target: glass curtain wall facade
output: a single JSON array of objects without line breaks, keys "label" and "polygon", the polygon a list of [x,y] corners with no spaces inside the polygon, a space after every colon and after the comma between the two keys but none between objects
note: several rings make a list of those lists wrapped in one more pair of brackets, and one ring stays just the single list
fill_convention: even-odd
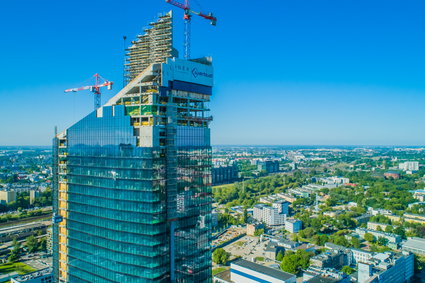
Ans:
[{"label": "glass curtain wall facade", "polygon": [[151,64],[105,105],[54,138],[54,222],[53,235],[54,273],[58,282],[211,282],[211,252],[210,248],[211,214],[211,154],[208,106],[212,90],[212,71],[211,60],[207,58],[189,61],[174,58],[162,63]]}]

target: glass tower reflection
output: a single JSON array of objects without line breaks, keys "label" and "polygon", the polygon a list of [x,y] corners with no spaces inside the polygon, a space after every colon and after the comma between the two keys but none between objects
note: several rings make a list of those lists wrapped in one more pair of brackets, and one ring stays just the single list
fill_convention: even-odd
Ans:
[{"label": "glass tower reflection", "polygon": [[211,252],[210,248],[211,212],[211,155],[208,104],[212,90],[212,72],[211,59],[205,58],[190,61],[169,58],[163,63],[151,64],[105,105],[54,138],[54,218],[56,223],[53,229],[54,271],[57,282],[211,282]]}]

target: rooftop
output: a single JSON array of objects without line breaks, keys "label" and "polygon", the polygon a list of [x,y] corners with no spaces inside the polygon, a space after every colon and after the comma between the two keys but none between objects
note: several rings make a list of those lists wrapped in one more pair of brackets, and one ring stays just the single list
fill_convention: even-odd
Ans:
[{"label": "rooftop", "polygon": [[324,278],[326,277],[315,277],[307,281],[309,283],[328,283],[339,282],[340,280],[328,277]]},{"label": "rooftop", "polygon": [[231,274],[230,270],[226,270],[224,271],[219,273],[215,275],[214,276],[214,277],[222,280],[227,282],[231,282]]},{"label": "rooftop", "polygon": [[425,250],[425,239],[414,237],[410,238],[408,238],[408,239],[403,245],[403,247],[408,247],[417,249],[421,249]]},{"label": "rooftop", "polygon": [[295,275],[288,273],[275,269],[258,264],[248,261],[241,259],[239,259],[231,263],[233,264],[231,265],[235,265],[243,267],[269,276],[280,280],[287,280],[293,277],[295,277]]},{"label": "rooftop", "polygon": [[30,273],[14,278],[15,281],[20,282],[24,282],[29,281],[35,279],[39,277],[51,275],[52,274],[52,270],[49,266],[49,268],[47,268]]}]

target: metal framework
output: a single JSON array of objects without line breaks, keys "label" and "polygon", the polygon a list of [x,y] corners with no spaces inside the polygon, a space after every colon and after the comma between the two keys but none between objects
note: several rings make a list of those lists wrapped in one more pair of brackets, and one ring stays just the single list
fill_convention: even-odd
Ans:
[{"label": "metal framework", "polygon": [[214,17],[212,13],[205,14],[201,12],[197,12],[190,9],[190,5],[189,0],[185,0],[184,4],[180,2],[173,0],[166,0],[166,2],[172,5],[184,10],[184,16],[183,18],[185,22],[184,37],[185,38],[184,45],[185,55],[185,59],[189,59],[190,57],[191,34],[191,20],[192,14],[197,15],[205,19],[210,20],[211,25],[216,25],[217,19],[218,18]]},{"label": "metal framework", "polygon": [[100,88],[103,87],[107,87],[108,91],[112,89],[113,82],[107,80],[103,78],[97,73],[93,76],[95,82],[94,84],[81,87],[77,88],[65,89],[65,93],[71,92],[75,92],[85,90],[90,90],[94,95],[94,108],[95,110],[101,107],[101,93]]}]

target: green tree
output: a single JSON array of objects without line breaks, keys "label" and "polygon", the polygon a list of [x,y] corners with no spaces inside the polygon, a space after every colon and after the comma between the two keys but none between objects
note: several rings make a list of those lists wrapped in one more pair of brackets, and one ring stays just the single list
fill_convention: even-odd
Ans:
[{"label": "green tree", "polygon": [[352,247],[356,248],[356,249],[360,248],[361,243],[359,239],[355,237],[352,237],[351,242]]},{"label": "green tree", "polygon": [[394,233],[401,236],[404,239],[406,239],[406,233],[404,228],[400,226],[400,227],[395,228],[393,231],[393,233]]},{"label": "green tree", "polygon": [[390,233],[394,232],[393,231],[393,227],[389,225],[387,227],[386,225],[385,232]]},{"label": "green tree", "polygon": [[283,251],[279,251],[277,255],[276,256],[276,260],[281,262],[284,256],[285,255],[281,252]]},{"label": "green tree", "polygon": [[231,255],[222,248],[218,248],[213,252],[212,256],[212,260],[217,264],[225,264],[228,260],[230,256]]},{"label": "green tree", "polygon": [[354,269],[349,266],[345,266],[343,267],[342,267],[341,271],[344,273],[348,275],[352,274],[354,271]]},{"label": "green tree", "polygon": [[304,250],[297,250],[297,252],[295,253],[290,251],[286,253],[282,260],[281,264],[280,266],[283,271],[288,272],[294,274],[298,273],[301,269],[306,269],[309,267],[311,254],[307,252]]},{"label": "green tree", "polygon": [[370,243],[374,243],[375,241],[375,236],[373,234],[369,233],[365,233],[364,235],[364,239]]},{"label": "green tree", "polygon": [[332,237],[333,241],[334,244],[346,247],[350,247],[350,242],[343,236],[335,235],[337,236],[333,235]]},{"label": "green tree", "polygon": [[16,238],[14,238],[12,244],[12,248],[8,258],[9,263],[10,262],[15,262],[19,259],[20,249],[21,251],[21,246],[19,242],[18,242]]},{"label": "green tree", "polygon": [[415,273],[418,273],[423,272],[421,271],[425,269],[425,256],[416,255],[415,253],[414,258],[414,263]]},{"label": "green tree", "polygon": [[39,244],[37,238],[36,239],[33,235],[26,238],[26,244],[25,244],[27,249],[29,253],[31,253],[35,252],[38,248]]},{"label": "green tree", "polygon": [[48,250],[47,249],[47,241],[46,237],[43,237],[39,242],[39,250],[44,251]]},{"label": "green tree", "polygon": [[329,237],[326,235],[325,234],[319,235],[318,236],[317,234],[312,237],[313,241],[313,243],[317,245],[322,246],[327,242],[329,241]]},{"label": "green tree", "polygon": [[387,238],[383,237],[378,237],[377,243],[382,246],[386,246],[387,245],[389,240]]},{"label": "green tree", "polygon": [[245,208],[243,212],[242,221],[244,224],[247,223],[248,219],[248,212],[246,208]]},{"label": "green tree", "polygon": [[264,229],[259,229],[254,232],[254,236],[260,236],[264,233]]},{"label": "green tree", "polygon": [[294,274],[297,273],[298,269],[298,265],[297,258],[293,256],[285,256],[283,258],[280,266],[283,271]]}]

